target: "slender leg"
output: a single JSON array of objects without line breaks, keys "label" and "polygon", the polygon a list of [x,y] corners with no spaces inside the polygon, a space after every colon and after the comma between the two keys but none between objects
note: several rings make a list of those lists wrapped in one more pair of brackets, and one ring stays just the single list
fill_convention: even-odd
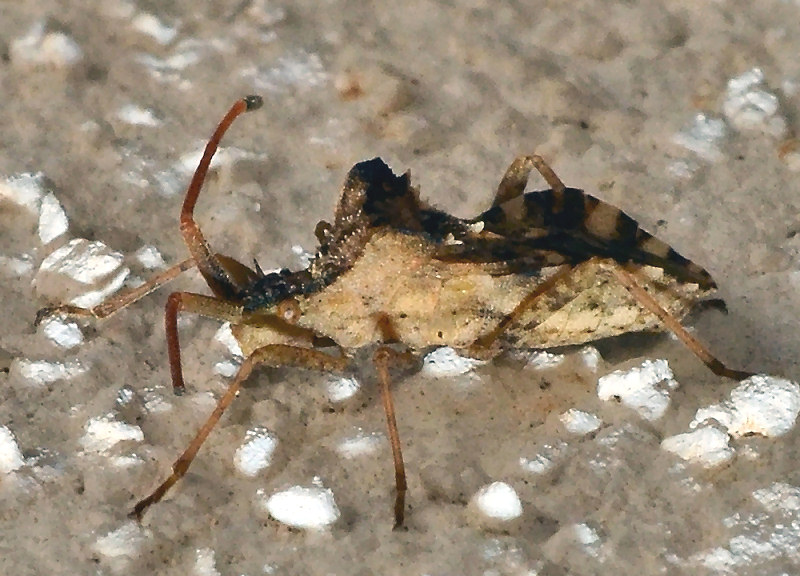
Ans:
[{"label": "slender leg", "polygon": [[[732,379],[741,380],[753,375],[753,373],[730,369],[712,354],[706,346],[685,329],[678,319],[658,303],[656,299],[645,290],[630,271],[626,270],[622,265],[612,260],[603,260],[604,264],[610,268],[616,278],[642,306],[659,318],[663,325],[684,343],[691,352],[707,365],[714,374]],[[489,352],[494,342],[542,296],[559,284],[566,281],[583,266],[597,263],[598,258],[593,258],[573,267],[566,265],[562,267],[552,276],[538,286],[521,301],[514,310],[503,319],[493,330],[479,338],[468,348],[468,353],[477,357],[486,356]]]},{"label": "slender leg", "polygon": [[492,347],[497,340],[513,324],[543,296],[560,284],[567,282],[584,267],[597,264],[598,258],[591,258],[575,266],[568,264],[563,264],[546,280],[540,284],[521,300],[519,304],[489,332],[480,337],[467,348],[467,354],[476,358],[493,357]]},{"label": "slender leg", "polygon": [[535,168],[547,182],[551,189],[557,193],[564,192],[565,186],[548,164],[538,155],[517,157],[508,168],[498,187],[492,206],[496,206],[523,195],[531,171]]},{"label": "slender leg", "polygon": [[753,373],[730,369],[712,354],[707,347],[686,330],[681,324],[678,319],[665,309],[642,287],[633,274],[617,263],[610,261],[613,273],[618,280],[642,306],[658,317],[662,324],[684,343],[690,351],[702,361],[716,375],[737,380],[742,380],[753,375]]},{"label": "slender leg", "polygon": [[243,316],[242,307],[232,303],[209,296],[186,292],[175,292],[169,295],[165,308],[165,327],[170,368],[174,394],[181,395],[185,390],[185,385],[183,377],[178,329],[178,312],[187,311],[204,316],[234,323],[240,322]]},{"label": "slender leg", "polygon": [[532,306],[541,297],[560,284],[565,282],[583,267],[596,263],[597,259],[593,258],[575,266],[569,265],[562,265],[555,273],[540,284],[520,301],[516,308],[503,318],[494,329],[478,338],[468,349],[468,354],[477,357],[491,356],[490,352],[497,339]]},{"label": "slender leg", "polygon": [[179,479],[183,477],[203,444],[217,423],[236,396],[242,384],[248,377],[256,365],[263,364],[274,366],[293,366],[322,371],[340,371],[346,369],[347,361],[345,357],[334,357],[315,350],[284,345],[269,345],[256,350],[244,361],[235,377],[207,420],[198,431],[186,449],[174,463],[170,476],[150,494],[135,505],[129,516],[139,521],[150,506],[160,501],[166,493]]},{"label": "slender leg", "polygon": [[34,323],[36,327],[47,317],[60,314],[71,316],[93,317],[97,319],[103,319],[134,303],[180,275],[184,271],[188,270],[194,266],[194,260],[189,258],[173,266],[139,286],[123,292],[92,308],[83,308],[67,304],[63,305],[42,308],[37,313]]},{"label": "slender leg", "polygon": [[[404,522],[405,500],[407,489],[407,482],[402,452],[391,389],[391,383],[390,368],[397,365],[413,363],[415,357],[410,351],[398,352],[383,344],[374,352],[373,361],[376,367],[380,381],[382,402],[386,416],[395,472],[396,494],[394,509],[394,530],[402,527]],[[376,320],[382,343],[400,342],[400,337],[389,316],[385,314],[378,314]]]},{"label": "slender leg", "polygon": [[394,530],[402,527],[404,522],[405,496],[407,489],[407,484],[405,470],[391,389],[390,366],[403,363],[411,363],[415,357],[409,352],[400,353],[386,346],[380,346],[372,357],[378,373],[381,386],[381,393],[383,405],[386,415],[389,436],[392,452],[395,472],[396,494],[394,509]]}]

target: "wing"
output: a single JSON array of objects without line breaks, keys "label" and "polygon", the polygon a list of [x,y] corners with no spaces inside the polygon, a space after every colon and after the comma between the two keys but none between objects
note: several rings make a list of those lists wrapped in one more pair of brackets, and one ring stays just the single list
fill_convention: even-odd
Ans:
[{"label": "wing", "polygon": [[681,255],[670,246],[642,229],[635,220],[617,208],[575,188],[567,188],[559,192],[552,190],[530,192],[497,205],[468,221],[461,232],[453,234],[453,246],[442,246],[441,258],[477,262],[508,262],[517,271],[528,262],[542,262],[546,265],[577,264],[593,257],[608,258],[623,263],[633,262],[661,268],[680,281],[695,283],[708,290],[715,287],[714,281],[706,270]]}]

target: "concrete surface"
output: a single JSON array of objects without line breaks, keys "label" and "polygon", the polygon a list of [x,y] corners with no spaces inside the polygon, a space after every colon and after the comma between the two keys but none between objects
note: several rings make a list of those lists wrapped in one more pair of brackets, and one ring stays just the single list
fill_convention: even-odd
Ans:
[{"label": "concrete surface", "polygon": [[[588,350],[566,350],[562,364],[547,369],[510,357],[476,368],[472,377],[413,374],[397,380],[396,400],[410,484],[407,531],[391,532],[393,478],[375,375],[366,353],[356,364],[361,389],[346,402],[329,399],[328,376],[286,369],[261,369],[251,378],[181,484],[137,526],[125,518],[132,504],[156,486],[225,388],[228,351],[213,339],[219,323],[192,318],[180,323],[189,392],[179,399],[171,395],[163,329],[164,290],[103,322],[79,322],[84,342],[65,350],[31,324],[38,308],[68,295],[56,277],[31,284],[45,257],[73,237],[99,241],[122,254],[135,277],[151,274],[135,253],[154,245],[168,264],[186,257],[177,226],[181,198],[199,149],[229,105],[242,94],[263,93],[265,108],[238,121],[224,142],[230,151],[212,175],[196,212],[216,250],[265,267],[299,265],[293,246],[314,249],[314,224],[332,213],[344,175],[354,162],[380,155],[399,173],[409,168],[424,197],[463,217],[485,209],[501,175],[516,154],[538,152],[549,160],[563,179],[625,209],[647,228],[713,272],[729,312],[706,311],[692,320],[697,335],[732,366],[797,379],[800,161],[794,136],[800,103],[800,5],[796,2],[462,2],[364,3],[343,1],[65,2],[0,3],[0,180],[0,265],[0,574],[248,574],[800,574],[800,479],[797,472],[798,436],[792,415],[782,436],[736,435],[723,421],[710,426],[731,456],[708,468],[661,448],[662,440],[687,432],[697,410],[724,402],[738,383],[715,377],[669,336],[625,337],[598,344],[600,363],[592,370]],[[649,420],[628,406],[596,395],[600,375],[640,365],[643,358],[667,359],[677,387],[662,387],[670,402],[662,417]],[[327,531],[292,530],[263,511],[264,498],[293,486],[330,488],[341,516]],[[485,522],[472,498],[496,480],[511,486],[521,501],[522,515],[506,523]],[[278,440],[268,468],[249,478],[234,463],[248,430],[266,430]],[[376,437],[358,456],[342,457],[341,441]],[[761,410],[769,415],[795,396],[774,396],[769,384]],[[203,284],[190,271],[174,289],[203,291]],[[42,172],[33,189],[20,186],[20,174]]]}]

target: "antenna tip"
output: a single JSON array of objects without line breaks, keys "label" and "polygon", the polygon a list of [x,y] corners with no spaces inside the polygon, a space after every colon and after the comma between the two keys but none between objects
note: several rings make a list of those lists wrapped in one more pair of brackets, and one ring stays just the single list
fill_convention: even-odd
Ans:
[{"label": "antenna tip", "polygon": [[249,95],[243,98],[246,105],[246,111],[251,111],[256,110],[262,107],[263,103],[263,98],[258,95]]}]

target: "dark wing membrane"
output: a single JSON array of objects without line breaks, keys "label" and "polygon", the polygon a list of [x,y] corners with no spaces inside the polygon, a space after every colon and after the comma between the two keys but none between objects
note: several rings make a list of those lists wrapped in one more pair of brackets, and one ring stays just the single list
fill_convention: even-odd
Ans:
[{"label": "dark wing membrane", "polygon": [[[504,239],[507,245],[506,252],[551,251],[562,255],[566,262],[577,263],[593,257],[610,258],[622,263],[631,262],[659,267],[681,281],[696,283],[705,288],[715,288],[715,283],[706,270],[677,253],[672,247],[643,230],[635,220],[617,208],[575,188],[565,188],[562,193],[551,190],[531,192],[493,207],[469,222],[482,223],[484,232]],[[485,254],[486,250],[473,240],[464,239],[464,244],[474,244],[476,253]]]}]

